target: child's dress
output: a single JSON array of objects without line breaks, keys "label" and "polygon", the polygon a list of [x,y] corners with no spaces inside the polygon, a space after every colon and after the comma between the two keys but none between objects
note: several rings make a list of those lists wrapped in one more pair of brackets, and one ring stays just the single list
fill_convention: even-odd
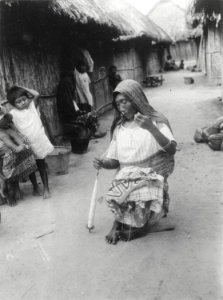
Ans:
[{"label": "child's dress", "polygon": [[37,160],[38,159],[43,159],[50,153],[54,150],[53,146],[50,142],[48,138],[45,133],[45,131],[36,108],[33,102],[34,101],[32,101],[27,109],[23,109],[21,110],[14,108],[10,111],[13,117],[13,122],[16,127],[24,136],[28,138],[29,142],[30,142],[31,148]]},{"label": "child's dress", "polygon": [[90,90],[90,85],[91,81],[87,73],[80,73],[75,69],[74,73],[76,84],[76,88],[79,101],[82,104],[88,103],[90,106],[93,106],[93,97]]}]

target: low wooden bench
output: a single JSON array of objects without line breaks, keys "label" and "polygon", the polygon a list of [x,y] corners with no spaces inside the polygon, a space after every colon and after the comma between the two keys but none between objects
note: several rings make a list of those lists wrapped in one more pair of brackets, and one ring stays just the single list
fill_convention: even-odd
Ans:
[{"label": "low wooden bench", "polygon": [[148,75],[146,76],[144,82],[143,80],[143,84],[147,87],[155,87],[159,85],[163,85],[162,84],[164,80],[162,74],[155,74],[153,75]]}]

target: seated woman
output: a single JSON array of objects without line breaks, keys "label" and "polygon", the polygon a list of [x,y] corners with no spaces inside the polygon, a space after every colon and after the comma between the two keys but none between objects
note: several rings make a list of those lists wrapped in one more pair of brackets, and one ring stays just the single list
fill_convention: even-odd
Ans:
[{"label": "seated woman", "polygon": [[179,68],[176,63],[175,60],[173,60],[171,55],[168,55],[165,63],[165,68],[163,68],[167,71],[173,71],[171,70],[175,71],[179,70]]},{"label": "seated woman", "polygon": [[173,136],[168,120],[160,113],[153,109],[150,105],[139,83],[133,80],[123,80],[116,88],[114,92],[114,104],[117,114],[111,129],[112,139],[106,155],[105,159],[95,158],[94,163],[95,169],[119,169],[106,196],[107,201],[109,206],[115,215],[115,220],[112,228],[110,232],[106,237],[108,243],[116,244],[119,239],[126,241],[145,235],[151,227],[161,219],[168,211],[169,200],[167,178],[173,172],[174,166],[174,156],[176,149],[176,142]]},{"label": "seated woman", "polygon": [[22,136],[19,133],[15,128],[12,122],[12,116],[9,114],[3,114],[1,110],[0,123],[0,158],[1,172],[0,176],[1,180],[1,189],[3,189],[6,187],[6,196],[4,190],[0,192],[0,193],[6,197],[9,205],[12,206],[16,205],[17,198],[21,196],[19,186],[19,180],[25,179],[29,176],[33,184],[33,191],[34,195],[39,195],[38,186],[37,182],[32,180],[35,175],[36,167],[35,159],[32,152],[29,147],[28,141]]}]

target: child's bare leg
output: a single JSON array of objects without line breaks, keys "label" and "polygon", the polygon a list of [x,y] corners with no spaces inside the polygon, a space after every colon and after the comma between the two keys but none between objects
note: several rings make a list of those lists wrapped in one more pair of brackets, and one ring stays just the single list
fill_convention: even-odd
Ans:
[{"label": "child's bare leg", "polygon": [[15,206],[17,204],[16,197],[16,190],[15,192],[16,185],[14,181],[9,182],[11,181],[7,182],[7,201],[9,206]]},{"label": "child's bare leg", "polygon": [[4,199],[6,198],[5,192],[6,190],[6,183],[3,177],[0,175],[0,194],[3,200]]},{"label": "child's bare leg", "polygon": [[19,181],[17,181],[19,180],[15,181],[15,195],[16,199],[20,199],[19,200],[23,199],[23,194],[21,190],[20,191]]},{"label": "child's bare leg", "polygon": [[33,196],[41,196],[41,191],[40,193],[39,187],[37,181],[35,172],[31,173],[31,175],[30,173],[29,178],[33,186]]},{"label": "child's bare leg", "polygon": [[50,197],[50,193],[48,183],[48,176],[47,174],[45,160],[43,159],[37,159],[36,162],[38,169],[39,170],[43,185],[43,198],[46,199]]}]

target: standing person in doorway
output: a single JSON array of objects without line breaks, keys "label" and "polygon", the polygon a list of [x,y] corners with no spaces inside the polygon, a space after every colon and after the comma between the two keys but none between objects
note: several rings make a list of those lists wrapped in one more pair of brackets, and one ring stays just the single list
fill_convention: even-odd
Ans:
[{"label": "standing person in doorway", "polygon": [[76,86],[77,98],[78,105],[80,110],[83,110],[88,112],[92,111],[93,103],[93,97],[90,88],[91,81],[87,72],[87,66],[84,60],[80,60],[76,65],[76,67],[74,71]]},{"label": "standing person in doorway", "polygon": [[108,75],[109,79],[109,83],[112,90],[112,91],[115,90],[116,87],[122,80],[121,76],[117,73],[117,67],[114,65],[113,65],[109,67]]},{"label": "standing person in doorway", "polygon": [[97,121],[96,117],[92,116],[90,112],[89,113],[90,106],[84,105],[82,107],[82,111],[79,107],[76,100],[76,85],[75,81],[74,72],[67,70],[61,74],[61,79],[58,86],[57,91],[57,104],[58,114],[63,127],[64,133],[70,140],[72,147],[72,152],[81,154],[87,151],[90,138],[95,134],[97,126]]},{"label": "standing person in doorway", "polygon": [[[13,106],[12,110],[10,112],[13,118],[13,122],[15,126],[19,131],[22,134],[29,140],[31,148],[35,156],[38,169],[39,170],[43,185],[43,198],[45,199],[50,197],[50,193],[48,183],[48,178],[45,161],[45,157],[52,152],[54,148],[45,133],[45,131],[39,115],[36,108],[39,95],[37,91],[33,90],[23,87],[17,86],[13,86],[8,90],[7,95],[8,102]],[[35,177],[31,179],[34,186],[38,189],[38,185]]]},{"label": "standing person in doorway", "polygon": [[[90,89],[91,81],[87,72],[87,66],[84,60],[80,60],[76,65],[76,67],[74,71],[76,87],[77,97],[78,106],[80,110],[83,110],[87,112],[91,112],[93,109],[93,105],[94,105],[93,101],[93,97]],[[97,128],[96,132],[94,133],[94,137],[97,138],[104,137],[106,134],[106,132],[102,132]]]}]

